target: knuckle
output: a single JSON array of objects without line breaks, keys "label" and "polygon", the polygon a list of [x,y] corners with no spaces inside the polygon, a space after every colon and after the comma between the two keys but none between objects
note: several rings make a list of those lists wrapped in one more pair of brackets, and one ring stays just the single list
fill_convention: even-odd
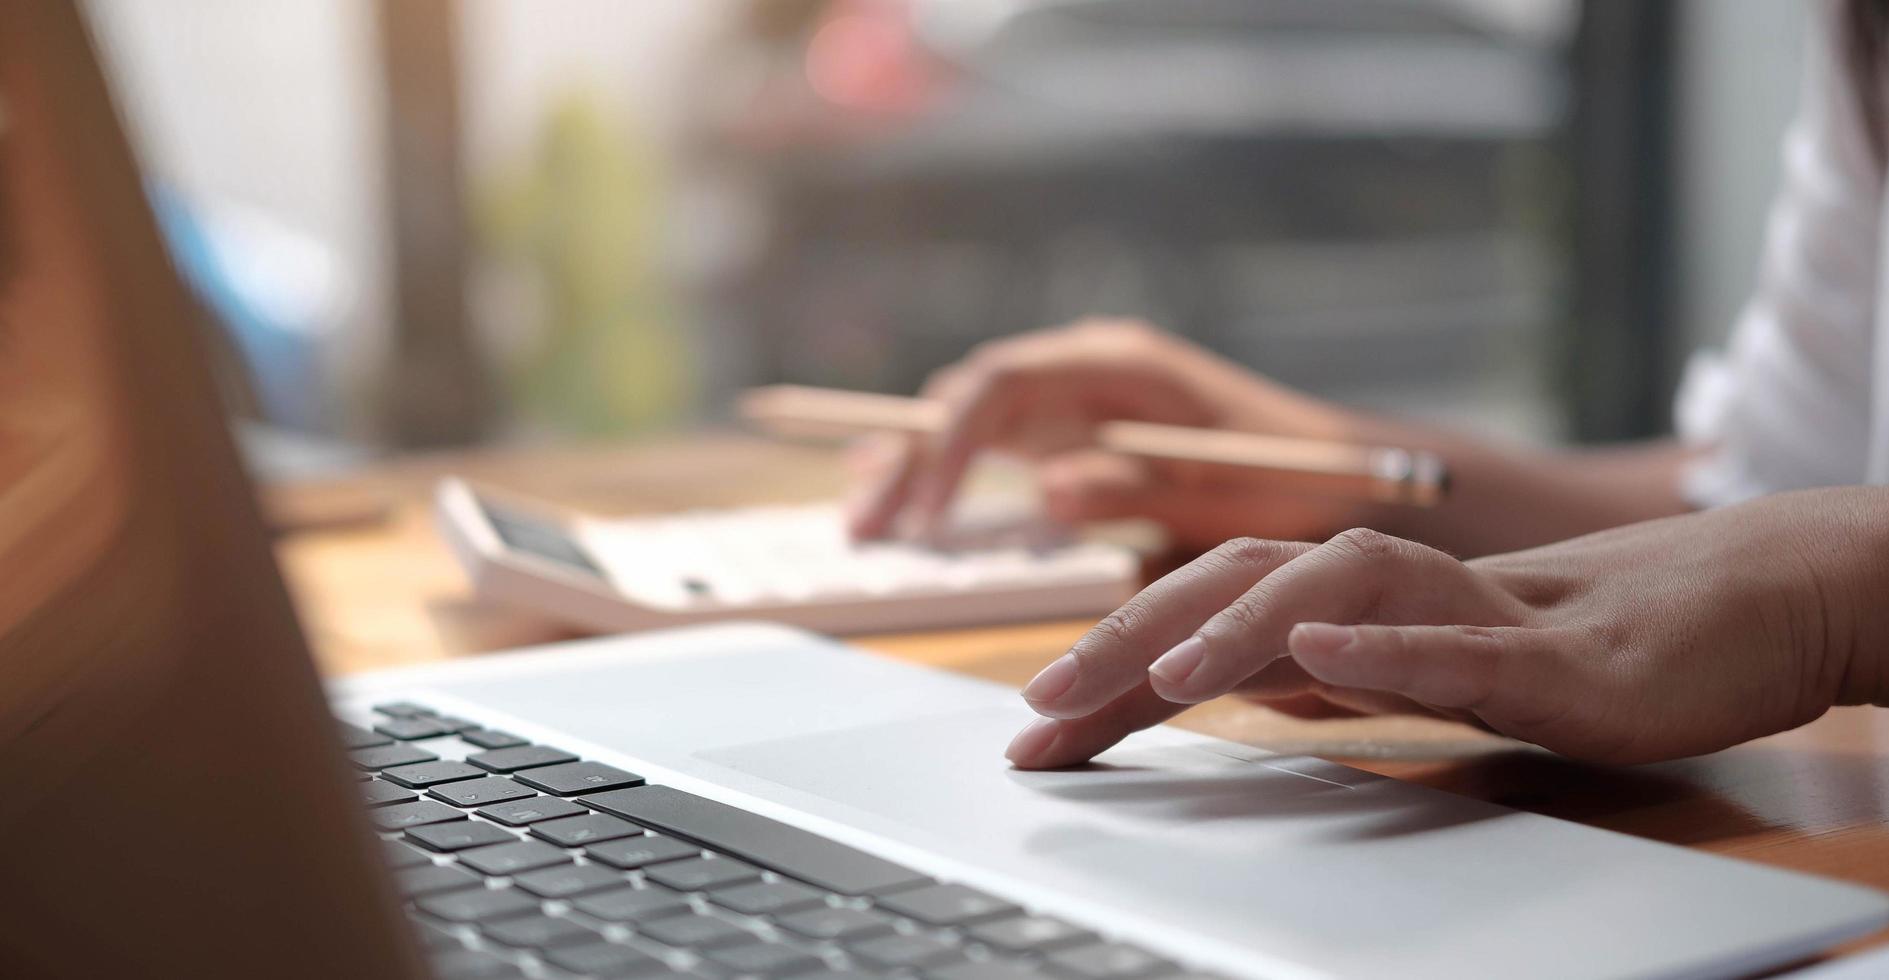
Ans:
[{"label": "knuckle", "polygon": [[1400,555],[1401,543],[1396,538],[1370,528],[1358,527],[1343,531],[1329,540],[1328,545],[1352,558],[1373,563],[1384,561]]},{"label": "knuckle", "polygon": [[1280,543],[1253,537],[1240,537],[1226,541],[1214,550],[1213,555],[1226,562],[1242,566],[1248,566],[1269,563],[1276,559],[1280,551]]},{"label": "knuckle", "polygon": [[1089,660],[1097,656],[1105,655],[1107,651],[1121,648],[1131,644],[1138,633],[1142,617],[1131,603],[1109,614],[1095,624],[1085,636],[1075,651],[1079,660]]}]

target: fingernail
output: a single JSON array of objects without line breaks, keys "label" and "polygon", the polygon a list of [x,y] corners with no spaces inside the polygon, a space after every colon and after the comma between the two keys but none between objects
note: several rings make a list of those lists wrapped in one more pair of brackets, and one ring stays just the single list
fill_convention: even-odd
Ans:
[{"label": "fingernail", "polygon": [[1033,720],[1015,735],[1004,752],[1005,757],[1014,763],[1023,764],[1045,755],[1054,744],[1058,735],[1059,727],[1057,720],[1046,718],[1038,718]]},{"label": "fingernail", "polygon": [[1149,666],[1148,671],[1175,688],[1184,686],[1200,665],[1204,657],[1205,643],[1199,636],[1191,636],[1175,646]]},{"label": "fingernail", "polygon": [[1032,703],[1051,703],[1065,695],[1073,686],[1077,677],[1077,662],[1074,654],[1066,654],[1037,674],[1022,691],[1023,698]]},{"label": "fingernail", "polygon": [[1315,655],[1340,653],[1355,640],[1355,630],[1349,627],[1323,623],[1300,623],[1294,627],[1288,639],[1288,646],[1291,650],[1305,652]]}]

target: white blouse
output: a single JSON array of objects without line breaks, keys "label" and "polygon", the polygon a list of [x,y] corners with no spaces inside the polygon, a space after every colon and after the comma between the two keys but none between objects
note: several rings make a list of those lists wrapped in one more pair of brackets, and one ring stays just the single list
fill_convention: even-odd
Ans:
[{"label": "white blouse", "polygon": [[1889,305],[1878,288],[1884,250],[1884,169],[1872,150],[1855,77],[1845,62],[1839,2],[1820,0],[1800,106],[1783,143],[1783,178],[1770,212],[1759,279],[1722,356],[1695,356],[1682,385],[1676,412],[1682,438],[1713,449],[1684,476],[1686,496],[1701,506],[1719,505],[1781,490],[1818,486],[1889,483]]}]

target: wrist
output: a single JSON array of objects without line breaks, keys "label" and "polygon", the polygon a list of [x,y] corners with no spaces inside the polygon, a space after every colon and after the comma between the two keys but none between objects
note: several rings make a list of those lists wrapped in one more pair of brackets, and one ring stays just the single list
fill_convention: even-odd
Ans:
[{"label": "wrist", "polygon": [[1832,703],[1889,705],[1889,487],[1845,487],[1805,492],[1823,499],[1809,509],[1810,525],[1799,534],[1801,553],[1815,580],[1813,593],[1818,608],[1808,611],[1820,619],[1824,650],[1804,652],[1825,657],[1834,680]]}]

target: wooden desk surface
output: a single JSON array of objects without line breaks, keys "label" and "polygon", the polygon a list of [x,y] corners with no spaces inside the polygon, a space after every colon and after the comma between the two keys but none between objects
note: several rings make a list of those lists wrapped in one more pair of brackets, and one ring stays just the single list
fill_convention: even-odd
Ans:
[{"label": "wooden desk surface", "polygon": [[[1446,723],[1413,718],[1304,722],[1243,703],[1222,701],[1190,710],[1179,725],[1287,753],[1313,754],[1452,792],[1647,838],[1889,889],[1889,711],[1869,708],[1837,709],[1811,725],[1707,757],[1629,769],[1592,768]],[[840,476],[831,453],[726,436],[640,446],[506,451],[403,460],[343,481],[271,488],[272,502],[294,511],[340,514],[384,504],[384,519],[288,533],[278,543],[279,557],[324,670],[340,674],[567,638],[573,635],[536,616],[472,603],[463,577],[433,532],[427,496],[439,476],[457,472],[518,492],[608,514],[830,498],[838,492]],[[860,645],[886,654],[1017,685],[1072,644],[1088,624],[1059,622],[856,639]],[[1887,930],[1857,947],[1889,942]]]}]

